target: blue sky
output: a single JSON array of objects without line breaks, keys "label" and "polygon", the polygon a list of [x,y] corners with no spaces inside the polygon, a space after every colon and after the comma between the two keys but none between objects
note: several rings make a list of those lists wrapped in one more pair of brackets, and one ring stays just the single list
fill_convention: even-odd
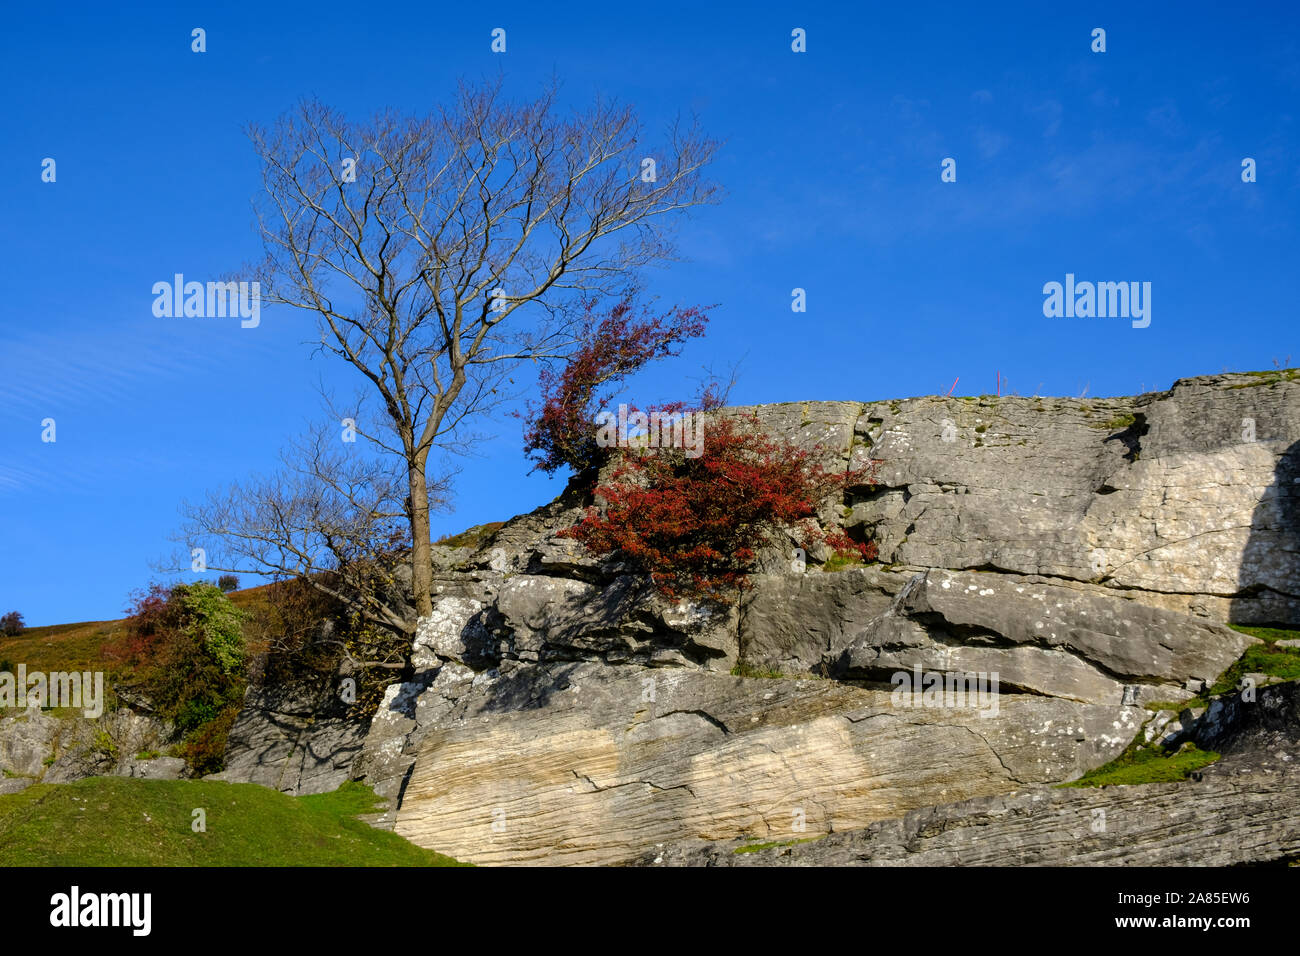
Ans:
[{"label": "blue sky", "polygon": [[[336,361],[310,355],[311,318],[267,309],[257,330],[229,320],[155,319],[150,286],[179,272],[204,279],[259,256],[249,203],[259,187],[257,162],[242,126],[271,120],[309,93],[361,119],[382,106],[423,113],[447,97],[457,80],[503,77],[508,94],[531,97],[553,73],[575,106],[602,92],[632,104],[652,129],[691,111],[724,146],[712,171],[728,195],[680,225],[681,262],[648,277],[662,303],[718,303],[708,335],[634,383],[645,402],[678,395],[708,368],[739,368],[733,403],[890,398],[944,392],[958,376],[957,395],[993,392],[997,373],[1020,394],[1112,395],[1167,388],[1177,377],[1300,362],[1296,337],[1300,182],[1300,11],[1292,4],[1041,4],[807,5],[590,4],[590,13],[538,4],[138,4],[131,8],[22,4],[8,11],[0,48],[6,134],[0,162],[6,245],[0,271],[0,611],[20,609],[31,625],[116,617],[169,549],[181,500],[273,466],[280,447],[320,415],[316,386],[348,383]],[[564,481],[527,473],[517,420],[501,420],[477,457],[463,462],[453,513],[435,516],[435,535],[529,510],[558,493]],[[1043,317],[1043,285],[1070,272],[1082,279],[1152,282],[1152,323]],[[942,158],[957,159],[957,183],[940,183]],[[489,51],[492,28],[507,29],[507,53]],[[190,52],[191,28],[207,30],[207,53]],[[790,312],[792,288],[807,290],[807,313]],[[790,51],[792,28],[807,30],[807,53]],[[1258,182],[1241,182],[1242,158],[1256,159]],[[1090,51],[1092,28],[1106,29],[1107,52]],[[43,158],[57,160],[57,182],[41,182]],[[43,418],[56,419],[57,442],[41,442]]]}]

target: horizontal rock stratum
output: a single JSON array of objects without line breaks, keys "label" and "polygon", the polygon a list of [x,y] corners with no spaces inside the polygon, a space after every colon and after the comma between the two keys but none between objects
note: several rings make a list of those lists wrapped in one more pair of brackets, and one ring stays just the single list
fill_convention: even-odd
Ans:
[{"label": "horizontal rock stratum", "polygon": [[[354,760],[356,738],[327,720],[315,741],[308,718],[292,721],[293,746],[275,745],[277,712],[246,711],[231,742],[244,775],[302,793],[345,775],[366,780],[390,801],[381,824],[423,845],[475,863],[642,863],[658,847],[684,862],[718,862],[708,849],[743,840],[827,837],[831,862],[893,861],[913,851],[940,862],[997,861],[999,825],[970,824],[994,849],[955,853],[887,828],[948,806],[953,820],[987,814],[1011,822],[1042,803],[1068,814],[1091,809],[1098,792],[1051,789],[1120,754],[1153,716],[1145,703],[1185,700],[1219,677],[1254,642],[1227,623],[1295,626],[1300,619],[1300,466],[1300,386],[1289,373],[1212,376],[1181,381],[1168,391],[1129,398],[920,398],[887,402],[819,402],[732,409],[812,450],[831,469],[874,466],[877,479],[824,504],[821,523],[878,542],[879,563],[825,572],[811,553],[803,570],[789,559],[794,540],[764,556],[752,590],[737,609],[669,604],[615,562],[596,561],[558,533],[579,518],[584,502],[576,490],[507,523],[476,550],[440,551],[436,611],[419,625],[407,681],[392,685]],[[996,705],[904,706],[890,691],[898,673],[957,672],[997,676]],[[1235,782],[1200,788],[1189,812],[1209,814],[1214,804],[1262,807],[1268,798],[1296,811],[1295,781],[1280,778],[1262,789]],[[1180,784],[1149,791],[1152,808],[1176,808]],[[849,833],[869,834],[905,850],[855,849]],[[1289,837],[1257,852],[1279,858],[1295,851]],[[1294,732],[1277,745],[1300,758]],[[1098,859],[1124,858],[1118,839]],[[767,860],[796,862],[811,850]],[[249,768],[264,753],[276,766]]]},{"label": "horizontal rock stratum", "polygon": [[1233,707],[1219,720],[1206,720],[1196,734],[1202,743],[1226,754],[1189,782],[1078,789],[1027,787],[1005,794],[928,807],[862,828],[809,840],[784,839],[737,854],[743,841],[697,841],[651,848],[638,862],[644,865],[712,865],[1032,866],[1039,865],[1224,866],[1295,860],[1300,854],[1300,766],[1295,747],[1300,726],[1300,681],[1263,689],[1255,701]]},{"label": "horizontal rock stratum", "polygon": [[1144,713],[1135,707],[1096,706],[1042,696],[1004,695],[995,713],[974,708],[896,708],[887,692],[857,688],[826,680],[751,680],[686,668],[647,669],[584,664],[503,667],[467,692],[423,732],[395,826],[399,835],[479,863],[594,863],[630,861],[647,846],[693,834],[709,839],[788,831],[797,824],[813,835],[860,827],[913,808],[1072,777],[1116,755],[1134,736]]}]

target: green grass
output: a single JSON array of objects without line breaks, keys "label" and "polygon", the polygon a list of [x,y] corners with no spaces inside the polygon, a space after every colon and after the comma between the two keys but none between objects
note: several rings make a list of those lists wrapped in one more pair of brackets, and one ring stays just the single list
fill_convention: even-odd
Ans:
[{"label": "green grass", "polygon": [[1189,707],[1190,701],[1152,701],[1145,704],[1145,709],[1154,712],[1165,710],[1173,711],[1178,713]]},{"label": "green grass", "polygon": [[1107,785],[1134,785],[1185,780],[1192,772],[1216,761],[1221,756],[1217,752],[1200,750],[1190,743],[1186,743],[1175,753],[1166,753],[1157,748],[1137,749],[1133,746],[1108,764],[1090,771],[1077,780],[1059,785],[1063,787],[1093,787]]},{"label": "green grass", "polygon": [[1239,632],[1265,641],[1264,645],[1253,645],[1247,649],[1240,659],[1224,672],[1209,690],[1207,696],[1229,693],[1236,689],[1243,675],[1247,673],[1261,673],[1284,680],[1300,679],[1300,649],[1276,648],[1273,643],[1280,639],[1300,639],[1300,632],[1289,630],[1228,625]]},{"label": "green grass", "polygon": [[843,570],[850,567],[860,567],[865,566],[865,562],[855,554],[844,555],[840,554],[835,554],[823,564],[822,569],[825,572],[835,572]]},{"label": "green grass", "polygon": [[1212,686],[1200,695],[1180,702],[1168,701],[1149,702],[1145,708],[1152,711],[1165,709],[1180,712],[1188,708],[1208,707],[1211,698],[1236,691],[1243,676],[1248,673],[1261,673],[1283,680],[1300,680],[1300,649],[1274,647],[1276,641],[1284,639],[1300,639],[1300,631],[1275,628],[1245,626],[1230,624],[1231,628],[1243,634],[1260,639],[1264,644],[1250,646],[1237,661],[1221,674]]},{"label": "green grass", "polygon": [[1105,422],[1105,427],[1109,429],[1121,430],[1126,429],[1135,424],[1136,418],[1134,414],[1130,413],[1125,413],[1116,416]]},{"label": "green grass", "polygon": [[1300,639],[1300,630],[1295,630],[1267,627],[1246,626],[1229,624],[1232,629],[1249,636],[1257,638],[1271,644],[1277,640],[1294,639]]},{"label": "green grass", "polygon": [[434,544],[451,548],[469,547],[477,549],[501,528],[506,522],[491,522],[472,527],[458,534],[445,536],[437,540]]},{"label": "green grass", "polygon": [[1295,381],[1300,370],[1292,369],[1281,369],[1277,370],[1256,371],[1239,373],[1257,379],[1254,381],[1235,384],[1226,387],[1229,389],[1240,389],[1264,386],[1271,386],[1284,381],[1288,382]]},{"label": "green grass", "polygon": [[[1129,785],[1183,780],[1194,771],[1213,763],[1221,755],[1212,751],[1202,751],[1190,742],[1184,743],[1178,751],[1171,753],[1156,745],[1142,746],[1141,731],[1119,757],[1105,765],[1090,771],[1077,780],[1060,786],[1077,787],[1112,785]],[[1155,701],[1145,705],[1150,711],[1169,710],[1177,712],[1208,707],[1212,698],[1234,692],[1246,673],[1262,673],[1285,680],[1300,679],[1300,651],[1273,646],[1277,640],[1300,637],[1300,632],[1283,629],[1228,625],[1238,632],[1259,639],[1265,643],[1252,645],[1202,694],[1184,701]]]},{"label": "green grass", "polygon": [[[0,796],[0,866],[463,866],[449,857],[419,847],[389,832],[374,829],[357,817],[377,810],[377,795],[360,784],[348,784],[332,793],[295,798],[257,785],[193,780],[170,781],[101,777],[60,785],[36,784],[16,794]],[[192,832],[192,811],[198,807],[206,811],[206,832]]]}]

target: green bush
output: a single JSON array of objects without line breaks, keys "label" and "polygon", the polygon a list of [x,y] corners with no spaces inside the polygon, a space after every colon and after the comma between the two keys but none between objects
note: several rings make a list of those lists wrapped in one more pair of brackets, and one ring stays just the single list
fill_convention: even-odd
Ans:
[{"label": "green bush", "polygon": [[241,668],[244,660],[244,645],[241,627],[245,614],[235,607],[221,588],[205,583],[196,583],[188,585],[177,585],[172,592],[172,600],[178,600],[184,623],[182,627],[186,634],[199,643],[220,669],[223,675],[229,676]]},{"label": "green bush", "polygon": [[227,729],[244,694],[246,649],[242,629],[245,616],[217,585],[198,582],[165,588],[156,584],[137,600],[123,637],[111,654],[126,666],[129,682],[148,697],[159,715],[173,722],[190,746],[185,756],[194,771],[209,772],[219,769],[220,749],[213,750],[219,739],[222,749]]},{"label": "green bush", "polygon": [[227,707],[213,718],[203,723],[187,736],[177,751],[178,755],[184,758],[191,771],[200,776],[220,771],[223,767],[227,739],[229,731],[241,708],[237,703]]},{"label": "green bush", "polygon": [[107,755],[116,761],[119,757],[119,752],[117,744],[106,730],[101,727],[96,730],[91,746],[91,750]]}]

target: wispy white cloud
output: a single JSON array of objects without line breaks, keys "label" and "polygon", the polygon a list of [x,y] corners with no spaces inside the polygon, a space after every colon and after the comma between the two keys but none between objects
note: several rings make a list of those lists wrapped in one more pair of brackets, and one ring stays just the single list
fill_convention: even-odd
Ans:
[{"label": "wispy white cloud", "polygon": [[83,407],[125,399],[143,388],[182,382],[186,376],[216,368],[249,350],[265,347],[257,335],[247,333],[223,346],[214,348],[210,336],[189,335],[171,319],[155,323],[79,328],[75,331],[51,331],[48,327],[21,331],[15,335],[12,325],[0,339],[0,408],[8,415],[20,410],[45,412],[55,408]]}]

